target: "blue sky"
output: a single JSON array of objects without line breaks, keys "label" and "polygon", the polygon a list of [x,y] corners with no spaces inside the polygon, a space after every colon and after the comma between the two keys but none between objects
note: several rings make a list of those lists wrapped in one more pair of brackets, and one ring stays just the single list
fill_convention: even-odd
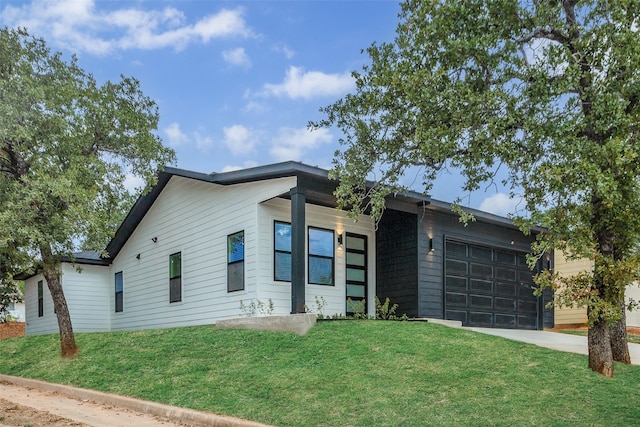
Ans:
[{"label": "blue sky", "polygon": [[[290,160],[330,169],[333,154],[338,147],[339,135],[336,130],[307,131],[307,122],[322,118],[319,108],[328,105],[354,89],[351,71],[358,70],[369,60],[361,51],[375,42],[393,42],[400,6],[397,1],[114,1],[71,0],[61,1],[5,1],[0,1],[0,25],[9,27],[24,26],[33,35],[44,38],[52,49],[77,55],[81,67],[94,74],[98,81],[117,80],[121,74],[138,78],[145,94],[157,102],[160,114],[158,133],[165,144],[177,152],[177,167],[202,172],[219,172]],[[494,189],[469,195],[461,192],[459,179],[454,175],[444,175],[429,194],[446,202],[462,196],[465,205],[504,215],[513,210],[514,203]]]}]

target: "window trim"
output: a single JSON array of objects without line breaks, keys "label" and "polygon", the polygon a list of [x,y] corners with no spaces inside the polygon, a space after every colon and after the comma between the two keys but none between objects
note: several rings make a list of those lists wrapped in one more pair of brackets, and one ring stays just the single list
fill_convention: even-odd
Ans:
[{"label": "window trim", "polygon": [[[292,251],[290,249],[289,251],[279,250],[276,248],[276,238],[275,240],[276,232],[276,227],[279,225],[287,225],[291,229],[292,224],[290,222],[275,220],[274,223],[273,235],[274,237],[274,242],[273,249],[274,247],[273,267],[274,265],[273,272],[273,277],[274,281],[291,283],[291,271],[289,271],[289,279],[287,280],[283,278],[278,278],[276,275],[276,267],[277,263],[276,260],[278,254],[287,254],[290,256],[292,255]],[[289,246],[291,247],[291,241]]]},{"label": "window trim", "polygon": [[[335,286],[335,263],[336,250],[335,239],[335,230],[322,228],[320,227],[309,226],[307,229],[307,280],[308,284],[324,286]],[[332,256],[330,257],[323,255],[315,255],[311,253],[310,242],[310,233],[311,229],[324,232],[331,233],[332,237],[331,239],[332,249]],[[329,258],[331,261],[331,284],[312,282],[311,279],[311,258],[316,258],[328,260]]]},{"label": "window trim", "polygon": [[[169,255],[169,302],[174,303],[181,302],[182,300],[182,252],[178,251]],[[171,261],[174,256],[179,256],[180,260],[180,267],[179,272],[180,274],[172,277],[171,268]],[[179,291],[177,299],[172,299],[172,291],[171,293],[173,283],[171,281],[175,279],[179,279],[178,283]]]},{"label": "window trim", "polygon": [[[227,292],[230,293],[235,292],[244,291],[246,286],[245,279],[245,258],[246,260],[245,251],[245,232],[246,231],[243,230],[227,235]],[[234,261],[230,261],[231,251],[231,239],[238,235],[242,235],[242,258]],[[231,266],[235,266],[240,264],[242,265],[242,275],[241,288],[235,289],[231,289],[231,280],[230,270]]]},{"label": "window trim", "polygon": [[43,280],[39,280],[37,283],[38,303],[38,317],[43,317],[44,315],[44,295],[43,284]]},{"label": "window trim", "polygon": [[[119,313],[124,311],[124,283],[123,272],[119,271],[114,274],[114,312]],[[118,290],[118,277],[120,280],[120,290]],[[118,305],[118,297],[120,294],[120,305]]]}]

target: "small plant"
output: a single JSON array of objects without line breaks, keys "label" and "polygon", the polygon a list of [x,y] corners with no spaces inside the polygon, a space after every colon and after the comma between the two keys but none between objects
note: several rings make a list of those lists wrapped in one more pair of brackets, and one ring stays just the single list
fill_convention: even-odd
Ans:
[{"label": "small plant", "polygon": [[315,296],[315,309],[308,307],[305,303],[305,312],[312,314],[316,314],[317,318],[320,319],[324,319],[325,317],[324,312],[325,306],[326,308],[327,303],[324,297],[322,295],[321,297]]},{"label": "small plant", "polygon": [[350,297],[347,301],[348,309],[349,307],[349,312],[353,313],[352,316],[355,319],[367,319],[370,317],[366,313],[366,300],[361,300],[353,302]]},{"label": "small plant", "polygon": [[398,307],[398,304],[391,305],[389,297],[386,298],[384,303],[381,303],[378,297],[376,295],[375,299],[376,313],[376,318],[382,320],[397,320],[396,311]]},{"label": "small plant", "polygon": [[252,299],[246,306],[242,300],[240,302],[240,309],[245,317],[252,317],[258,314],[264,316],[268,316],[272,314],[274,310],[274,306],[273,302],[271,298],[269,298],[268,303],[264,303],[264,302],[258,299]]}]

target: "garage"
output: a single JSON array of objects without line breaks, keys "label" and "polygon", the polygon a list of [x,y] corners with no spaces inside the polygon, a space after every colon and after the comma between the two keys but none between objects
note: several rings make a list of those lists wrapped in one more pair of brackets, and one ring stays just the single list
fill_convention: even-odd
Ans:
[{"label": "garage", "polygon": [[526,264],[525,254],[498,248],[445,238],[444,271],[444,313],[446,319],[461,321],[464,326],[500,328],[533,329],[542,328],[541,321],[542,306],[540,300],[533,295],[533,274]]}]

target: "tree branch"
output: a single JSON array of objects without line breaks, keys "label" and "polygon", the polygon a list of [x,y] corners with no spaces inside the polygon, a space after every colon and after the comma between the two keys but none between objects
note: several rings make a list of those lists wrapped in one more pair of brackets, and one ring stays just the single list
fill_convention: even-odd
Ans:
[{"label": "tree branch", "polygon": [[569,37],[556,28],[544,28],[540,27],[535,29],[530,33],[516,40],[516,42],[521,43],[528,43],[534,39],[543,38],[548,40],[555,41],[564,45],[569,42]]}]

